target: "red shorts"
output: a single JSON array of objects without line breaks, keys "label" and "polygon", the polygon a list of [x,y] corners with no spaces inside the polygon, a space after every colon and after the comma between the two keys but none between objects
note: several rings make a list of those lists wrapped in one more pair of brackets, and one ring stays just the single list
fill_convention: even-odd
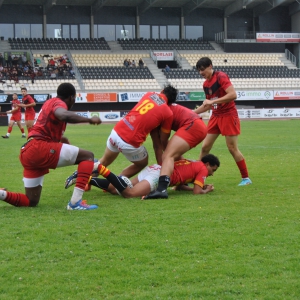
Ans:
[{"label": "red shorts", "polygon": [[191,148],[195,147],[200,143],[203,141],[207,134],[207,127],[203,121],[202,119],[196,119],[188,125],[183,127],[179,128],[174,135],[178,136],[185,140],[190,146]]},{"label": "red shorts", "polygon": [[29,112],[25,111],[25,121],[34,120],[35,118],[35,111],[31,112]]},{"label": "red shorts", "polygon": [[212,115],[209,121],[208,126],[208,133],[211,134],[221,134],[224,136],[232,136],[239,135],[240,133],[240,121],[238,117],[236,116],[222,116],[216,117]]},{"label": "red shorts", "polygon": [[13,114],[10,119],[11,121],[15,121],[16,122],[21,121],[21,113],[17,114]]},{"label": "red shorts", "polygon": [[63,145],[62,143],[52,142],[48,142],[40,140],[32,139],[24,145],[21,149],[19,158],[24,168],[23,176],[27,178],[36,178],[44,175],[49,173],[49,169],[55,169],[57,166],[59,160],[61,149]]}]

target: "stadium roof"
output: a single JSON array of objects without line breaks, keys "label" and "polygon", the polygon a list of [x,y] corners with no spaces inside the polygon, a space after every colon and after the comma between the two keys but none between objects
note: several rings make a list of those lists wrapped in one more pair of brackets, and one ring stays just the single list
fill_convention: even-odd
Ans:
[{"label": "stadium roof", "polygon": [[185,16],[197,8],[216,8],[224,11],[224,16],[228,16],[243,9],[252,9],[255,17],[262,14],[278,6],[284,6],[296,3],[300,5],[300,0],[0,0],[0,7],[3,5],[44,5],[48,8],[54,5],[75,6],[91,6],[95,12],[105,6],[111,6],[122,7],[126,6],[133,7],[138,7],[140,12],[143,13],[148,9],[152,7],[167,8],[173,7],[182,8]]}]

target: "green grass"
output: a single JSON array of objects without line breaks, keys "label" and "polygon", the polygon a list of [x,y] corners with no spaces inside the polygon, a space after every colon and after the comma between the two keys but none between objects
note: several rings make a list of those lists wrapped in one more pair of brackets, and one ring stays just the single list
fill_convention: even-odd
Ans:
[{"label": "green grass", "polygon": [[[98,204],[98,210],[86,212],[67,211],[65,207],[72,194],[72,189],[65,190],[63,186],[65,178],[73,171],[75,167],[59,168],[46,175],[40,204],[35,208],[16,208],[0,201],[1,244],[0,249],[0,299],[129,299],[300,299],[299,250],[300,227],[299,138],[300,120],[276,121],[242,121],[242,134],[239,138],[239,147],[246,159],[253,185],[244,187],[236,187],[240,180],[239,172],[226,147],[224,137],[219,137],[212,151],[221,160],[221,166],[213,177],[208,177],[207,182],[215,184],[215,191],[211,194],[194,196],[186,192],[169,191],[169,200],[142,201],[138,199],[124,199],[93,189],[84,195],[88,202]],[[1,160],[0,186],[23,193],[22,169],[18,159],[19,149],[23,141],[18,128],[14,128],[10,139],[0,140]],[[68,125],[66,135],[74,145],[93,151],[97,158],[102,156],[112,125],[99,126],[79,125]],[[117,174],[129,163],[120,155],[109,168]],[[188,158],[197,159],[200,151],[200,145],[184,156]],[[155,161],[149,138],[145,144],[150,153],[150,164]],[[0,127],[2,134],[6,132],[7,127]]]}]

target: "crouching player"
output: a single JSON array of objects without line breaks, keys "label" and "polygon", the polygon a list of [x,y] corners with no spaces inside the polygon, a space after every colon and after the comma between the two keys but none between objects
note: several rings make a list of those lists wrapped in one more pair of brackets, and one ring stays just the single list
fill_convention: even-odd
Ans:
[{"label": "crouching player", "polygon": [[72,197],[67,206],[67,210],[87,210],[96,209],[97,205],[88,205],[82,198],[85,186],[88,181],[94,165],[94,154],[89,151],[81,149],[75,146],[69,145],[69,141],[63,136],[67,123],[87,123],[99,125],[102,121],[97,117],[88,118],[80,116],[73,112],[69,111],[75,103],[76,91],[73,85],[69,83],[62,83],[57,90],[57,96],[46,101],[42,107],[36,122],[29,133],[27,142],[21,147],[20,156],[20,161],[24,168],[23,176],[23,180],[25,188],[25,194],[12,192],[7,191],[3,189],[0,190],[0,199],[14,206],[29,206],[34,207],[39,203],[45,174],[49,173],[49,169],[73,165],[78,165],[78,176]]}]

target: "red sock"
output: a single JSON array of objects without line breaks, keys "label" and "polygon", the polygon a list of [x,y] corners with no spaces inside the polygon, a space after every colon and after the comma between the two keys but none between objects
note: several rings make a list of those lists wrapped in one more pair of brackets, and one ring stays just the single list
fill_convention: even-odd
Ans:
[{"label": "red sock", "polygon": [[94,162],[92,161],[83,161],[78,164],[78,173],[76,183],[76,187],[80,189],[84,190],[86,185],[88,182],[91,174],[93,170]]},{"label": "red sock", "polygon": [[20,129],[22,134],[24,134],[24,128],[23,128],[21,129]]},{"label": "red sock", "polygon": [[242,178],[246,178],[249,177],[247,168],[246,163],[244,158],[243,160],[242,160],[238,162],[236,162],[237,165],[240,171]]},{"label": "red sock", "polygon": [[8,133],[11,133],[12,131],[12,127],[8,127]]},{"label": "red sock", "polygon": [[7,192],[7,195],[5,200],[3,201],[7,202],[7,203],[17,207],[27,207],[30,205],[30,201],[26,195],[24,194],[11,192]]}]

